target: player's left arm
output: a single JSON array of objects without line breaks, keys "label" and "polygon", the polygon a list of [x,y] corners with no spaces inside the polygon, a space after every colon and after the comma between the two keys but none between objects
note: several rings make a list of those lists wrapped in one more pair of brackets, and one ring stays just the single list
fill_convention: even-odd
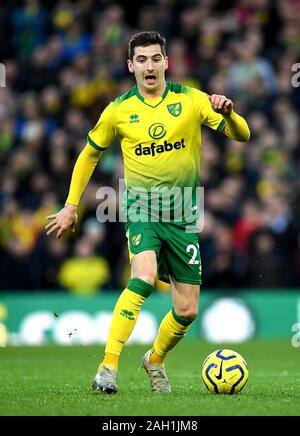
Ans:
[{"label": "player's left arm", "polygon": [[223,128],[222,132],[228,137],[237,141],[244,142],[249,141],[250,137],[250,130],[247,123],[245,119],[236,113],[233,109],[233,102],[224,95],[219,95],[213,94],[210,96],[208,96],[213,111],[222,115],[225,122],[224,130]]}]

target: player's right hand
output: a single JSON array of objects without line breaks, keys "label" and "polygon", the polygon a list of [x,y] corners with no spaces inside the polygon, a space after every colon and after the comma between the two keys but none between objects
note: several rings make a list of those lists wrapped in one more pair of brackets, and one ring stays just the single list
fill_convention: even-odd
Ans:
[{"label": "player's right hand", "polygon": [[60,238],[64,232],[70,229],[73,232],[75,232],[76,225],[78,218],[76,211],[77,206],[66,204],[64,208],[59,211],[58,213],[47,216],[47,220],[51,220],[50,221],[45,228],[47,230],[47,236],[57,231],[57,238]]},{"label": "player's right hand", "polygon": [[208,97],[211,103],[212,109],[216,112],[222,114],[223,116],[230,115],[233,109],[233,103],[230,99],[223,95],[211,94],[213,95],[208,95]]}]

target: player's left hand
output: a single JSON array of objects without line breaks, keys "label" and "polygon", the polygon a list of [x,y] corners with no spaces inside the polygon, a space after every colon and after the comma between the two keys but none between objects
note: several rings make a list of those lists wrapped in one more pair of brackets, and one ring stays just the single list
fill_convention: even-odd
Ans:
[{"label": "player's left hand", "polygon": [[212,108],[214,111],[223,115],[228,115],[232,112],[233,108],[233,102],[225,96],[224,95],[220,95],[212,94],[212,95],[208,97],[211,103]]}]

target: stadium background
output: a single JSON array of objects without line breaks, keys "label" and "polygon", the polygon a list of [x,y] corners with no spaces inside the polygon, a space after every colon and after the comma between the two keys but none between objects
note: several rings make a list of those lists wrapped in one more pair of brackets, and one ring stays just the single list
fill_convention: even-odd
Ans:
[{"label": "stadium background", "polygon": [[[239,143],[203,129],[203,151],[201,169],[202,185],[205,189],[205,227],[199,236],[203,266],[203,285],[199,320],[194,325],[190,337],[201,335],[212,341],[242,341],[254,336],[291,338],[300,319],[300,253],[299,130],[300,93],[298,86],[292,86],[292,65],[300,61],[300,2],[296,0],[249,0],[245,1],[189,0],[131,1],[131,10],[123,2],[103,1],[29,1],[3,1],[0,7],[0,61],[6,68],[6,86],[0,88],[0,301],[1,343],[85,343],[104,342],[108,322],[118,290],[124,289],[129,273],[127,247],[122,223],[98,223],[95,214],[97,206],[96,191],[101,186],[113,186],[117,191],[122,172],[122,160],[118,144],[114,144],[104,155],[83,195],[79,211],[80,221],[76,235],[59,240],[44,235],[45,217],[62,207],[67,196],[72,169],[77,156],[84,145],[87,132],[95,123],[104,107],[117,96],[128,90],[133,83],[126,66],[127,42],[132,34],[140,30],[158,30],[166,37],[169,60],[168,80],[195,86],[209,93],[223,94],[233,99],[236,110],[248,120],[252,134],[250,143]],[[170,305],[169,289],[157,282],[157,290],[147,303],[142,320],[145,334],[136,333],[138,342],[150,342],[160,318]]]}]

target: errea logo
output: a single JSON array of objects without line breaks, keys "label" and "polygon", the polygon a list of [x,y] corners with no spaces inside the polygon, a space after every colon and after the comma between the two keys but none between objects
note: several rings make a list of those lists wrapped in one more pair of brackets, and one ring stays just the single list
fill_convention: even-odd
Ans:
[{"label": "errea logo", "polygon": [[131,114],[129,117],[130,121],[130,123],[135,123],[139,122],[139,115],[135,114]]}]

